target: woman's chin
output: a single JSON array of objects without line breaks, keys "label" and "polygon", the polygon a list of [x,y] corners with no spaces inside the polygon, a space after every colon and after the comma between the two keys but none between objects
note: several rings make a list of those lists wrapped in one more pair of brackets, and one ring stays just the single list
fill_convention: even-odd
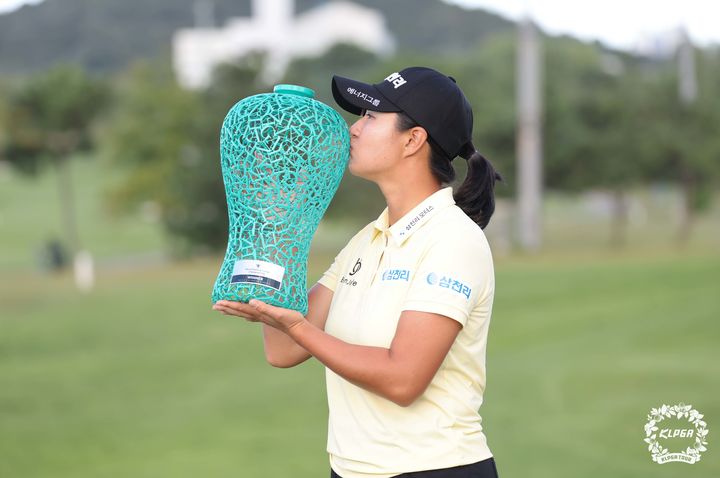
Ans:
[{"label": "woman's chin", "polygon": [[348,170],[353,176],[357,176],[359,171],[358,172],[357,164],[356,160],[353,159],[352,155],[351,155],[347,166]]},{"label": "woman's chin", "polygon": [[348,165],[348,170],[351,175],[357,177],[362,177],[362,176],[355,166],[354,168],[352,163],[351,161]]}]

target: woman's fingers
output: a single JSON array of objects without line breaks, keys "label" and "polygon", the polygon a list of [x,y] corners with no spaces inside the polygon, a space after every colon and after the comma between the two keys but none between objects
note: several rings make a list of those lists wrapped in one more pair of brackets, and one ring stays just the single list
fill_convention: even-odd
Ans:
[{"label": "woman's fingers", "polygon": [[286,314],[288,310],[283,308],[274,306],[258,300],[254,299],[249,302],[250,306],[254,308],[258,317],[260,317],[263,322],[274,327],[278,327],[282,328],[285,322]]},{"label": "woman's fingers", "polygon": [[245,303],[233,301],[220,300],[222,301],[217,301],[215,305],[218,305],[237,312],[243,314],[248,314],[254,312],[254,308]]},{"label": "woman's fingers", "polygon": [[[286,329],[294,323],[303,318],[299,313],[271,305],[253,298],[248,304],[241,302],[222,300],[216,302],[213,306],[213,310],[217,310],[227,315],[232,315],[240,317],[252,322],[261,322],[276,328],[282,329]],[[293,315],[299,315],[301,319],[298,319]]]},{"label": "woman's fingers", "polygon": [[238,317],[250,322],[259,322],[260,320],[256,317],[238,313],[238,312],[230,309],[219,307],[212,307],[216,310],[227,316]]},{"label": "woman's fingers", "polygon": [[298,323],[305,320],[304,316],[296,311],[271,305],[255,299],[251,299],[249,303],[251,307],[255,308],[260,315],[262,321],[267,324],[280,329],[284,331],[288,330]]},{"label": "woman's fingers", "polygon": [[282,310],[271,305],[255,299],[250,300],[248,305],[260,314],[264,314],[274,319],[278,319],[278,311]]},{"label": "woman's fingers", "polygon": [[224,315],[228,315],[239,316],[244,318],[244,316],[242,316],[236,311],[232,309],[223,306],[217,305],[213,305],[212,309],[220,312],[224,314]]},{"label": "woman's fingers", "polygon": [[246,304],[240,302],[228,301],[218,301],[213,305],[212,309],[220,312],[226,315],[231,315],[240,317],[250,321],[256,322],[259,321],[259,313],[252,307]]}]

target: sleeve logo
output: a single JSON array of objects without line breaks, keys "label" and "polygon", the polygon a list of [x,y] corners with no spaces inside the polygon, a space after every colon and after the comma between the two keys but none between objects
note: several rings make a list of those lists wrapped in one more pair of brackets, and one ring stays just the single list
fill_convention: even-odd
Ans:
[{"label": "sleeve logo", "polygon": [[434,272],[430,272],[426,277],[426,281],[428,285],[448,289],[461,294],[469,300],[472,289],[464,283],[448,275],[439,275]]}]

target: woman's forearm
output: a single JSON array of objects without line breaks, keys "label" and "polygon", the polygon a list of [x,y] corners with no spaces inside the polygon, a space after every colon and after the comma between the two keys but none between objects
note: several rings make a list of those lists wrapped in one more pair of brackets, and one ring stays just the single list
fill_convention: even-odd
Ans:
[{"label": "woman's forearm", "polygon": [[301,363],[311,357],[309,353],[286,334],[268,325],[262,324],[263,334],[263,341],[266,360],[274,367],[285,368],[292,367]]},{"label": "woman's forearm", "polygon": [[[291,367],[301,363],[308,359],[312,355],[294,340],[285,333],[269,325],[263,324],[264,347],[266,358],[272,366],[284,368]],[[333,291],[317,283],[308,293],[308,312],[306,318],[307,322],[312,324],[320,330],[324,330],[325,325],[333,295]]]},{"label": "woman's forearm", "polygon": [[418,394],[411,390],[398,364],[393,362],[390,349],[385,348],[350,344],[328,334],[307,321],[291,329],[288,333],[296,343],[330,369],[347,380],[362,388],[373,392],[402,406],[408,406]]}]

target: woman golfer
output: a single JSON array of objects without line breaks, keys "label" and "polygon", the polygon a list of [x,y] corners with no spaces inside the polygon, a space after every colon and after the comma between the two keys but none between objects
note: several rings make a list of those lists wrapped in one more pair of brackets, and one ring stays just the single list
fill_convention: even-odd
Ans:
[{"label": "woman golfer", "polygon": [[[362,117],[351,126],[350,173],[378,184],[388,207],[349,241],[316,285],[309,292],[309,310],[306,318],[298,312],[252,300],[247,304],[219,300],[213,309],[263,324],[266,359],[275,367],[292,367],[313,356],[325,365],[329,411],[328,445],[332,477],[355,478],[421,477],[426,478],[474,478],[497,477],[497,471],[481,425],[480,407],[486,382],[486,345],[494,293],[493,259],[483,231],[494,211],[494,182],[500,178],[489,162],[475,150],[471,140],[473,121],[472,109],[454,79],[429,68],[413,67],[392,74],[374,86],[338,76],[331,81],[334,98],[343,109]],[[448,185],[456,176],[451,163],[458,155],[468,161],[468,175],[455,193]]]}]

